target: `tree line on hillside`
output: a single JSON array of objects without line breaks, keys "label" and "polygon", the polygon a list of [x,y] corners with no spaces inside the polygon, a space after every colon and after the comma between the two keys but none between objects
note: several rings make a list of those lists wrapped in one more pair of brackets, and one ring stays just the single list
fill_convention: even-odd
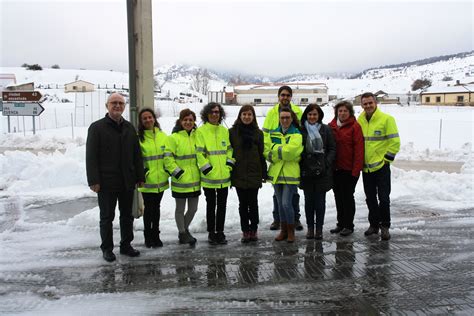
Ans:
[{"label": "tree line on hillside", "polygon": [[[43,69],[41,65],[37,64],[30,64],[24,63],[20,66],[27,69],[28,70],[39,71]],[[55,69],[60,69],[60,66],[56,64],[55,64],[50,67],[50,68]]]}]

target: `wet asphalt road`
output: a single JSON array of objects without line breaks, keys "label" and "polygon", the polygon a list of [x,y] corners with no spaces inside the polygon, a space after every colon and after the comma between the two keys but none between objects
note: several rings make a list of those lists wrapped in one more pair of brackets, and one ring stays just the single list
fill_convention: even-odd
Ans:
[{"label": "wet asphalt road", "polygon": [[[198,241],[196,248],[178,244],[174,241],[165,242],[165,247],[158,249],[146,249],[140,246],[143,255],[136,259],[120,256],[116,248],[118,260],[111,264],[104,262],[94,265],[48,268],[18,272],[1,271],[0,278],[0,313],[36,313],[39,306],[32,304],[20,304],[16,301],[5,297],[27,293],[48,302],[67,298],[91,295],[126,294],[136,295],[137,299],[126,299],[116,307],[116,312],[132,313],[143,309],[144,300],[148,304],[144,314],[183,314],[258,313],[263,314],[284,313],[361,314],[366,315],[389,314],[401,315],[438,314],[459,314],[472,315],[474,311],[473,253],[474,247],[472,240],[474,228],[468,225],[460,225],[460,221],[472,219],[473,208],[442,215],[430,210],[408,210],[401,206],[393,205],[394,213],[400,226],[405,222],[419,222],[415,233],[399,233],[390,242],[382,242],[375,236],[364,238],[362,226],[350,238],[330,235],[326,226],[324,241],[305,240],[303,232],[298,232],[296,244],[273,241],[274,232],[261,229],[259,242],[241,245],[238,234],[228,235],[229,244],[225,246],[213,246],[206,244],[206,234],[196,234]],[[68,249],[56,255],[62,260],[101,255],[95,248]],[[101,310],[90,307],[92,313],[111,312],[115,309]],[[150,296],[154,299],[143,299]]]}]

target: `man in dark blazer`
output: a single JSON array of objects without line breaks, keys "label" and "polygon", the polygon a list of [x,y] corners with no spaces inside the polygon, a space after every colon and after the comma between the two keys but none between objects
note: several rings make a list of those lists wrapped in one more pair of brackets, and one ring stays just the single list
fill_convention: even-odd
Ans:
[{"label": "man in dark blazer", "polygon": [[134,237],[133,228],[132,204],[134,191],[137,185],[141,186],[145,179],[141,152],[136,131],[132,124],[122,117],[125,107],[125,98],[118,93],[113,93],[107,98],[106,107],[108,112],[105,117],[91,124],[89,128],[86,146],[86,162],[87,178],[90,189],[98,194],[98,202],[100,210],[100,223],[101,247],[105,261],[111,262],[116,259],[113,249],[113,229],[112,225],[115,215],[117,200],[120,212],[120,228],[121,234],[120,253],[132,257],[139,256],[139,252],[130,245]]}]

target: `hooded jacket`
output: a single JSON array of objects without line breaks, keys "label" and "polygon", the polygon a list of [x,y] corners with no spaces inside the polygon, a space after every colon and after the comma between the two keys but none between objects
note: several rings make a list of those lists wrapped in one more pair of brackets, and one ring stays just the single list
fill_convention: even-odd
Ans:
[{"label": "hooded jacket", "polygon": [[400,139],[396,123],[394,118],[377,108],[370,119],[367,121],[366,112],[362,112],[358,119],[364,138],[364,163],[363,172],[373,172],[382,168],[385,163],[392,163],[400,148]]},{"label": "hooded jacket", "polygon": [[201,172],[201,186],[205,188],[222,188],[229,187],[231,183],[231,173],[234,163],[232,148],[230,144],[228,129],[221,125],[214,125],[208,122],[207,122],[196,130],[196,151],[198,166]]},{"label": "hooded jacket", "polygon": [[303,149],[301,132],[292,124],[284,135],[280,126],[269,133],[265,133],[265,149],[264,154],[270,165],[268,172],[268,180],[273,184],[289,184],[298,185],[300,181],[300,168],[299,163]]},{"label": "hooded jacket", "polygon": [[183,129],[176,129],[175,127],[172,134],[167,138],[165,152],[165,156],[164,160],[165,164],[165,168],[171,176],[171,182],[172,196],[176,198],[183,198],[199,196],[200,194],[200,172],[197,164],[196,149],[195,145],[196,141],[196,130],[192,129],[190,133]]},{"label": "hooded jacket", "polygon": [[144,140],[139,140],[146,172],[145,174],[146,180],[143,187],[139,188],[139,192],[150,193],[159,193],[169,188],[169,182],[168,180],[169,176],[164,167],[164,160],[165,144],[167,136],[163,131],[156,127],[152,130],[144,130]]}]

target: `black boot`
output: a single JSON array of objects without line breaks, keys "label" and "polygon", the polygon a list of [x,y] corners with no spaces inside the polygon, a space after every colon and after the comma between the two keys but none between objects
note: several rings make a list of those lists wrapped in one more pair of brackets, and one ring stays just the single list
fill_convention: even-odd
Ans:
[{"label": "black boot", "polygon": [[144,233],[145,246],[148,248],[151,248],[153,246],[154,242],[150,231],[149,230],[145,230]]},{"label": "black boot", "polygon": [[153,245],[152,243],[152,248],[154,248],[163,247],[163,244],[161,240],[160,239],[159,235],[160,231],[157,231],[159,232],[154,235]]}]

